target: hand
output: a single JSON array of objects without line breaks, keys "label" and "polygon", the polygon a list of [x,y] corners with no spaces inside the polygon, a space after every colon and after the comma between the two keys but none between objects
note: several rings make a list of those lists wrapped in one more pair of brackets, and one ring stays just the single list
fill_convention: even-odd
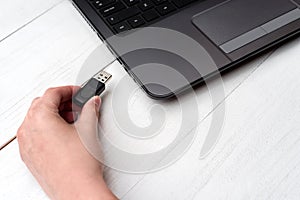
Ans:
[{"label": "hand", "polygon": [[56,88],[48,89],[43,96],[34,100],[26,116],[24,121],[18,130],[17,135],[21,157],[29,169],[41,186],[51,199],[117,199],[107,187],[103,179],[103,173],[102,166],[86,149],[83,145],[77,133],[78,129],[88,135],[96,135],[95,128],[98,122],[99,110],[101,102],[99,97],[95,97],[88,101],[82,110],[80,116],[76,122],[72,124],[76,119],[74,116],[78,111],[72,111],[72,95],[79,87],[66,86]]}]

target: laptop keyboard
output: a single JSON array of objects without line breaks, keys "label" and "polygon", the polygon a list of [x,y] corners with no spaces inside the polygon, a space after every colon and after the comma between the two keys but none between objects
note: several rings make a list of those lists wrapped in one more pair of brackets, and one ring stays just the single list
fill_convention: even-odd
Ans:
[{"label": "laptop keyboard", "polygon": [[157,20],[167,16],[177,11],[194,2],[199,1],[205,1],[203,0],[88,0],[91,5],[96,9],[100,16],[104,19],[108,26],[112,29],[114,33],[118,33],[135,28],[148,25],[152,23]]}]

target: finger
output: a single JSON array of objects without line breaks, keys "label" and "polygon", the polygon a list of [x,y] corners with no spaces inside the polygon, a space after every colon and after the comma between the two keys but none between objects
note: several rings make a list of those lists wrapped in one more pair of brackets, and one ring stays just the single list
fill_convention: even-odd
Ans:
[{"label": "finger", "polygon": [[73,123],[77,120],[78,116],[78,112],[68,111],[62,111],[64,112],[60,112],[60,116],[68,123],[72,124]]},{"label": "finger", "polygon": [[94,123],[97,123],[98,125],[99,111],[101,104],[101,100],[99,96],[94,96],[96,97],[91,98],[84,106],[82,109],[78,122],[79,124],[86,125],[97,125]]},{"label": "finger", "polygon": [[59,110],[60,105],[63,103],[72,99],[73,93],[74,95],[79,88],[78,86],[62,86],[64,87],[49,88],[45,93],[42,98],[43,98],[43,100],[49,103],[48,106],[56,110]]},{"label": "finger", "polygon": [[98,97],[94,97],[87,102],[84,106],[77,122],[74,124],[78,133],[80,139],[91,155],[100,160],[102,156],[101,145],[98,141],[98,127],[99,111],[101,103],[100,97],[96,96]]},{"label": "finger", "polygon": [[81,108],[75,105],[74,105],[72,100],[68,100],[70,101],[67,101],[61,104],[59,108],[59,111],[62,112],[71,111],[76,112],[80,112],[81,110]]}]

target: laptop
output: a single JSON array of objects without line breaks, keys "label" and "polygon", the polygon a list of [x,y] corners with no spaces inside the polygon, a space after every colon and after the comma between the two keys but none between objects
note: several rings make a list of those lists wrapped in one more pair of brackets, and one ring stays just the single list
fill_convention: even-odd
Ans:
[{"label": "laptop", "polygon": [[[191,86],[195,86],[205,82],[208,78],[213,77],[217,74],[227,71],[243,61],[292,37],[297,37],[300,30],[300,0],[178,0],[72,0],[73,3],[101,39],[106,42],[109,47],[127,71],[149,96],[156,99],[165,99],[177,95]],[[117,41],[128,45],[129,51],[124,53],[117,48],[128,48],[119,46],[110,41]],[[166,50],[163,46],[156,48],[155,44],[159,45],[166,42]],[[194,48],[194,44],[186,45],[191,41],[198,43]],[[132,47],[136,44],[140,44],[142,48]],[[197,61],[196,67],[190,59]],[[174,52],[170,51],[169,47],[174,48]],[[185,45],[186,50],[179,49]],[[179,80],[182,75],[184,81]],[[118,39],[109,41],[114,37]],[[181,51],[184,55],[178,55]]]}]

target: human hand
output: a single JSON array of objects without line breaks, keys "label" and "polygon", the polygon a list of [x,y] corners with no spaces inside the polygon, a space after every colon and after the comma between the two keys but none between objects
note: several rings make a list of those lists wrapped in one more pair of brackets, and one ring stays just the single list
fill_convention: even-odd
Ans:
[{"label": "human hand", "polygon": [[78,119],[74,124],[74,115],[77,111],[72,111],[72,96],[79,87],[68,86],[48,89],[43,96],[34,100],[26,116],[24,121],[18,130],[17,135],[20,153],[22,159],[38,182],[51,199],[117,199],[107,187],[103,179],[103,172],[101,163],[96,160],[86,149],[82,143],[78,135],[78,129],[88,135],[96,135],[99,112],[101,101],[99,97],[94,97],[85,104]]}]

